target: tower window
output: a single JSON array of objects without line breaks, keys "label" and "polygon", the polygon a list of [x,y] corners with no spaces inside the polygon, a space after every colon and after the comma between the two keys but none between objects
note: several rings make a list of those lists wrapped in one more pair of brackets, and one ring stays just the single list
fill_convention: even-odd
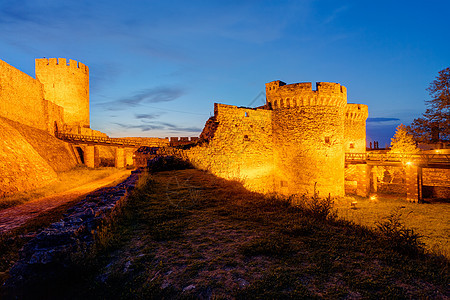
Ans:
[{"label": "tower window", "polygon": [[249,116],[247,111],[246,113],[245,111],[245,117],[248,117]]},{"label": "tower window", "polygon": [[354,149],[354,144],[352,143],[350,143],[349,147],[350,149]]},{"label": "tower window", "polygon": [[249,139],[248,135],[244,135],[244,141],[250,141],[250,137]]},{"label": "tower window", "polygon": [[327,136],[324,138],[325,142],[325,143],[329,144],[330,142],[330,138],[331,137]]}]

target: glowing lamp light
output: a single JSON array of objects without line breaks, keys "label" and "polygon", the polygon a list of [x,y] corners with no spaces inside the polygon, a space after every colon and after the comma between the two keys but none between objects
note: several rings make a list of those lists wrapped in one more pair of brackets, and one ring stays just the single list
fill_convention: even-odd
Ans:
[{"label": "glowing lamp light", "polygon": [[412,163],[413,162],[409,161],[407,162],[406,163],[407,167],[408,166],[412,165]]},{"label": "glowing lamp light", "polygon": [[373,200],[371,201],[377,200],[377,196],[376,195],[372,195],[371,197],[370,195],[370,200]]}]

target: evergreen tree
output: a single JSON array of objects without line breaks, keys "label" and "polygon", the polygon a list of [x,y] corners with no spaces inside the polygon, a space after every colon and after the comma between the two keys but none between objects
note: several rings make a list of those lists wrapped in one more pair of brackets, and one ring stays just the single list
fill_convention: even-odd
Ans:
[{"label": "evergreen tree", "polygon": [[415,119],[412,124],[408,128],[409,130],[414,136],[417,141],[436,142],[450,141],[450,66],[447,69],[441,70],[436,78],[427,89],[431,97],[431,100],[426,101],[428,107],[426,111],[423,115],[423,117]]},{"label": "evergreen tree", "polygon": [[408,129],[406,125],[401,124],[396,128],[396,132],[394,136],[391,140],[391,152],[396,153],[418,153],[420,150],[417,148],[416,143],[412,135],[408,133]]}]

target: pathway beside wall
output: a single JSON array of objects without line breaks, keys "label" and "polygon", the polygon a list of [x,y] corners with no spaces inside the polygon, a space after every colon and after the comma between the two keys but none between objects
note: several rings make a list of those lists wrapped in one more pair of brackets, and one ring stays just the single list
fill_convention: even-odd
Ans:
[{"label": "pathway beside wall", "polygon": [[5,233],[21,226],[30,220],[47,211],[62,205],[85,195],[97,189],[125,179],[131,174],[131,170],[125,170],[101,179],[94,181],[73,189],[54,195],[34,200],[18,206],[13,207],[0,211],[0,234]]}]

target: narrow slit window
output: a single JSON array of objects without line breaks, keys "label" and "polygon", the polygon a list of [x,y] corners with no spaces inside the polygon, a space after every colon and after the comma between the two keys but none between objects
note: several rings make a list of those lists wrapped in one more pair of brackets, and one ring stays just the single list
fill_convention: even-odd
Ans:
[{"label": "narrow slit window", "polygon": [[248,117],[249,116],[247,111],[246,113],[245,111],[245,117]]},{"label": "narrow slit window", "polygon": [[330,137],[328,136],[326,136],[324,140],[325,140],[325,143],[329,144],[330,142]]}]

